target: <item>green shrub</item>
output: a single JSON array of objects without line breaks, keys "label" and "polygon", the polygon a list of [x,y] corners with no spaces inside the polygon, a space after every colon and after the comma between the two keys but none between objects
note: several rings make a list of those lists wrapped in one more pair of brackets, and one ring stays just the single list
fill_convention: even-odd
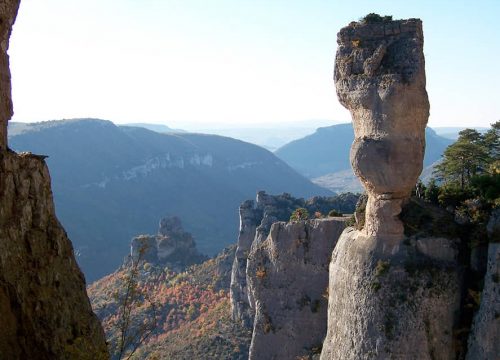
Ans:
[{"label": "green shrub", "polygon": [[491,175],[488,174],[484,175],[475,176],[471,178],[471,187],[483,198],[489,202],[495,202],[496,199],[500,197],[500,174],[495,174]]},{"label": "green shrub", "polygon": [[309,218],[309,214],[307,209],[303,208],[297,208],[292,214],[290,218],[290,221],[294,222],[295,221],[308,220]]},{"label": "green shrub", "polygon": [[393,17],[391,16],[381,16],[378,14],[374,13],[370,13],[363,18],[360,20],[364,23],[372,23],[389,22],[393,20]]},{"label": "green shrub", "polygon": [[424,199],[429,202],[434,204],[438,204],[439,188],[435,179],[433,178],[432,178],[425,189],[424,195]]},{"label": "green shrub", "polygon": [[438,201],[441,206],[445,207],[449,206],[456,207],[466,200],[473,197],[471,190],[467,188],[462,189],[459,185],[455,184],[449,184],[442,186],[439,190]]},{"label": "green shrub", "polygon": [[343,215],[342,213],[334,209],[332,209],[328,214],[329,217],[342,217]]}]

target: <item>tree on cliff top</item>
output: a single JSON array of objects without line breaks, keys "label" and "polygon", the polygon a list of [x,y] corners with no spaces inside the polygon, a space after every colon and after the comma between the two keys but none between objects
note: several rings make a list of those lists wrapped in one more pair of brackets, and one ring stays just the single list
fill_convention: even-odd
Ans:
[{"label": "tree on cliff top", "polygon": [[447,184],[459,183],[461,189],[464,189],[466,185],[470,184],[471,178],[476,175],[486,172],[490,163],[496,159],[495,151],[498,147],[498,131],[493,130],[500,126],[498,121],[487,134],[483,135],[473,129],[466,129],[460,132],[458,140],[447,148],[444,153],[442,162],[436,166],[435,174]]}]

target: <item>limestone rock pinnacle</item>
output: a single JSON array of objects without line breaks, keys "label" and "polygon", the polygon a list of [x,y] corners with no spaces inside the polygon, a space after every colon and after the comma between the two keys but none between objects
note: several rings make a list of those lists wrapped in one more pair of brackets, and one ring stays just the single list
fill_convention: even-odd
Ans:
[{"label": "limestone rock pinnacle", "polygon": [[367,208],[365,234],[383,239],[390,244],[396,245],[403,237],[403,226],[397,218],[401,210],[402,205],[409,196],[421,172],[425,146],[425,129],[429,114],[429,103],[425,86],[426,82],[424,64],[422,22],[417,19],[370,22],[365,21],[354,22],[339,31],[334,78],[339,101],[351,112],[355,134],[355,139],[351,149],[351,163],[355,173],[359,177],[368,193],[369,197]]},{"label": "limestone rock pinnacle", "polygon": [[368,194],[363,229],[347,228],[340,237],[332,255],[329,271],[328,325],[320,360],[391,359],[455,359],[461,351],[453,334],[460,312],[463,267],[458,252],[460,242],[451,231],[438,237],[432,232],[413,234],[406,230],[399,216],[404,205],[403,217],[413,211],[424,213],[436,224],[453,222],[447,212],[408,198],[422,169],[425,144],[424,134],[429,112],[429,104],[425,84],[422,23],[417,19],[394,21],[372,14],[363,21],[351,24],[339,31],[335,71],[335,82],[340,102],[351,111],[356,138],[351,149],[351,163],[356,174],[361,180]]}]

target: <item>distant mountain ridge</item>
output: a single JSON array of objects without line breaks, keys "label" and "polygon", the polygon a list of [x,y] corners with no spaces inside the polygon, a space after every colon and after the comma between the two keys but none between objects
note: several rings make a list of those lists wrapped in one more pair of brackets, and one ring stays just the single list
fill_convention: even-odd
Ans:
[{"label": "distant mountain ridge", "polygon": [[157,219],[175,215],[181,218],[187,231],[192,233],[202,253],[213,254],[236,240],[238,229],[238,215],[236,209],[243,200],[254,197],[259,190],[277,193],[287,192],[299,196],[330,195],[330,191],[313,184],[267,150],[245,142],[215,135],[189,134],[162,134],[138,127],[118,126],[109,121],[94,119],[75,119],[28,124],[10,134],[9,145],[15,151],[27,151],[50,156],[47,160],[51,173],[57,213],[74,244],[81,265],[87,277],[92,280],[116,269],[127,252],[130,239],[138,233],[148,233],[157,227]]},{"label": "distant mountain ridge", "polygon": [[[467,128],[468,127],[434,127],[433,130],[440,136],[448,139],[457,140],[459,136],[459,132]],[[479,132],[482,133],[486,132],[489,129],[486,127],[470,127],[468,128],[473,128]]]},{"label": "distant mountain ridge", "polygon": [[[276,155],[300,173],[322,186],[336,192],[341,192],[361,190],[359,181],[353,175],[349,159],[350,148],[354,138],[354,132],[351,124],[347,123],[317,129],[315,133],[289,143],[275,151]],[[443,151],[454,141],[437,135],[433,129],[426,128],[426,149],[424,161],[424,168],[439,160]]]},{"label": "distant mountain ridge", "polygon": [[176,129],[170,128],[170,127],[163,124],[141,123],[126,123],[119,126],[141,127],[142,128],[161,133],[186,133],[187,131],[180,129]]}]

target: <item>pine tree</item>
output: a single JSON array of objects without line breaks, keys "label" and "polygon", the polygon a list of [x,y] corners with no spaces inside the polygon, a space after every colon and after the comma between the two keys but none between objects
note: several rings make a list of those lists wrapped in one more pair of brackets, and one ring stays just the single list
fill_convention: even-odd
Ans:
[{"label": "pine tree", "polygon": [[444,153],[442,162],[436,166],[435,174],[446,183],[459,183],[462,190],[470,182],[471,177],[484,172],[487,168],[491,158],[483,136],[475,130],[471,129],[465,129],[459,133],[459,139],[447,148]]}]

